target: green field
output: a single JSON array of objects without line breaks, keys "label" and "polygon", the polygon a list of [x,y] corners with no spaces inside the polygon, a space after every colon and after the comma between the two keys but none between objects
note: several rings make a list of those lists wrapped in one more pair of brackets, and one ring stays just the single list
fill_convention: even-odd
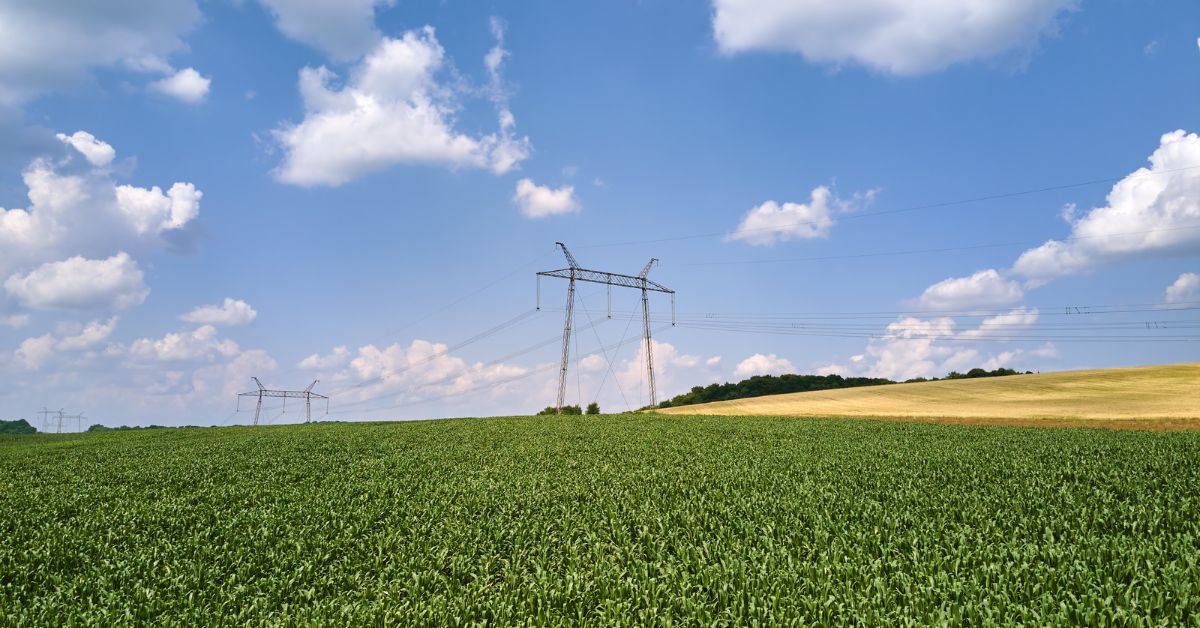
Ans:
[{"label": "green field", "polygon": [[1196,624],[1200,599],[1200,433],[1011,428],[864,421],[738,417],[627,415],[454,420],[402,424],[320,424],[283,427],[161,430],[0,438],[0,625],[124,624],[205,625],[332,623],[342,625],[499,623],[690,624],[867,623]]}]

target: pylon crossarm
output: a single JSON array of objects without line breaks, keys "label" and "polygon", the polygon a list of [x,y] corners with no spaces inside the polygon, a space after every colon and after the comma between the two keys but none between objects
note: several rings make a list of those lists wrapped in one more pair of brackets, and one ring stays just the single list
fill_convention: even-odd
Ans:
[{"label": "pylon crossarm", "polygon": [[293,398],[315,398],[328,399],[327,396],[316,393],[301,391],[288,391],[266,390],[239,393],[239,397],[245,396],[250,397]]},{"label": "pylon crossarm", "polygon": [[577,268],[567,268],[540,272],[537,275],[609,285],[639,289],[644,289],[656,292],[671,294],[675,291],[643,277]]}]

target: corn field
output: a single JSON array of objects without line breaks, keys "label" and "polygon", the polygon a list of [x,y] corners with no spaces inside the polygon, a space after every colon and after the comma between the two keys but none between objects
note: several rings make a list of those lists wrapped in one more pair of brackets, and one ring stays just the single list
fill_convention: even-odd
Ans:
[{"label": "corn field", "polygon": [[342,625],[549,624],[640,625],[762,625],[859,622],[870,625],[969,623],[1195,625],[1200,608],[1200,434],[954,426],[865,421],[626,415],[448,420],[401,424],[317,424],[279,427],[155,430],[0,438],[0,625],[145,624],[190,626],[330,623]]}]

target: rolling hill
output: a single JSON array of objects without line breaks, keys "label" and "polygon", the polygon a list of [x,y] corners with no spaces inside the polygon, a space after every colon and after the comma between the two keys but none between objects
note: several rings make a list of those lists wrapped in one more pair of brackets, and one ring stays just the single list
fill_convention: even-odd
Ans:
[{"label": "rolling hill", "polygon": [[821,416],[935,419],[965,422],[1036,423],[1055,424],[1080,421],[1119,424],[1155,422],[1200,428],[1200,363],[1183,364],[1059,372],[976,379],[949,380],[774,395],[662,409],[658,412],[670,414]]}]

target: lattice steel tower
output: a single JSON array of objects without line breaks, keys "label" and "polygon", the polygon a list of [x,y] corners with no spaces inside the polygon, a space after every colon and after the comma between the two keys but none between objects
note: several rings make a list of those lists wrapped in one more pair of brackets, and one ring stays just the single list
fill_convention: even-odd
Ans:
[{"label": "lattice steel tower", "polygon": [[671,295],[672,313],[672,325],[675,325],[675,291],[648,279],[647,275],[658,260],[653,257],[637,276],[582,268],[564,244],[556,241],[557,246],[562,250],[568,264],[568,268],[539,272],[538,305],[540,310],[540,277],[567,278],[568,284],[556,410],[560,411],[565,402],[566,384],[574,310],[575,282],[580,281],[608,285],[608,315],[611,319],[611,290],[613,286],[639,289],[641,293],[643,328],[647,365],[648,386],[651,406],[657,404],[650,321],[649,292],[659,292]]}]

